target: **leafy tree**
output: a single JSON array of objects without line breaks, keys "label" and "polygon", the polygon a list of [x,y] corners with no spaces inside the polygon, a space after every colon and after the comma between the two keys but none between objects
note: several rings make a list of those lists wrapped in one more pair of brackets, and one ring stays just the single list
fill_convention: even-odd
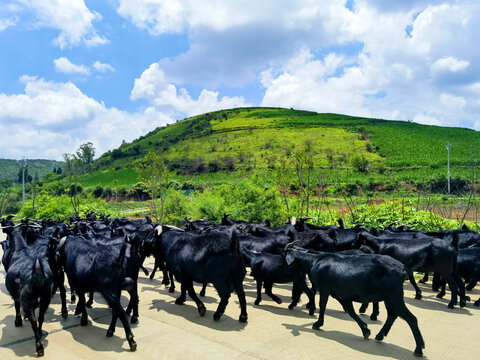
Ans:
[{"label": "leafy tree", "polygon": [[87,143],[82,144],[76,152],[76,156],[79,161],[83,164],[86,169],[90,169],[95,153],[95,149],[92,143],[91,142],[87,142]]},{"label": "leafy tree", "polygon": [[5,180],[0,183],[0,216],[3,216],[9,200],[10,200],[11,195],[12,181],[10,180]]},{"label": "leafy tree", "polygon": [[[153,201],[150,203],[152,215],[157,221],[162,222],[164,214],[164,209],[166,198],[166,190],[168,189],[170,177],[170,173],[163,160],[160,155],[150,151],[143,159],[142,161],[136,169],[139,175],[139,181],[143,183],[148,187],[150,196]],[[157,207],[157,199],[160,199],[160,213]]]},{"label": "leafy tree", "polygon": [[78,175],[82,172],[83,168],[83,162],[74,154],[62,154],[65,162],[65,174],[68,181],[68,188],[67,192],[71,202],[74,212],[77,217],[79,216],[80,208],[80,200],[81,188],[78,184]]}]

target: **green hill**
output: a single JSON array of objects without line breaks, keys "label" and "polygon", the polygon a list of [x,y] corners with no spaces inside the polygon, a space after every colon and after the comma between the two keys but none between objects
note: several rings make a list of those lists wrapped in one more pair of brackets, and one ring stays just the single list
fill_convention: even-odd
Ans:
[{"label": "green hill", "polygon": [[[28,174],[33,178],[37,174],[40,180],[47,174],[53,171],[54,168],[63,167],[64,163],[52,160],[28,159],[27,162],[27,170]],[[11,180],[15,182],[19,180],[19,172],[23,166],[23,161],[12,160],[6,159],[0,159],[0,181],[5,180]]]},{"label": "green hill", "polygon": [[[448,141],[452,144],[450,157],[453,178],[470,179],[477,168],[480,157],[480,133],[470,129],[429,126],[403,121],[391,121],[334,114],[321,114],[313,112],[278,108],[238,108],[213,112],[182,120],[168,126],[158,128],[130,143],[125,143],[117,149],[103,154],[95,163],[93,172],[82,177],[83,186],[104,185],[130,186],[138,180],[134,169],[136,162],[151,150],[161,153],[170,169],[175,170],[179,181],[192,181],[196,184],[216,184],[255,172],[271,175],[273,166],[279,158],[292,158],[292,153],[299,149],[307,150],[314,161],[317,178],[321,174],[322,182],[329,183],[336,182],[366,184],[373,188],[391,187],[400,184],[422,184],[434,181],[437,188],[445,185],[447,156],[445,146]],[[366,168],[357,167],[358,159],[365,162]]]}]

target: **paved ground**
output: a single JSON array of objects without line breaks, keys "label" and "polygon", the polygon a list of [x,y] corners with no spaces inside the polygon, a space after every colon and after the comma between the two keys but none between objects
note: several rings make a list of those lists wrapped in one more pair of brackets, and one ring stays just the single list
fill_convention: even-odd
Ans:
[{"label": "paved ground", "polygon": [[[255,284],[249,276],[245,282],[249,320],[247,324],[242,324],[237,321],[240,312],[237,299],[234,293],[225,314],[219,322],[214,322],[212,317],[218,303],[218,298],[213,288],[209,287],[204,299],[207,309],[205,317],[200,317],[193,302],[188,300],[184,306],[175,305],[174,300],[178,293],[171,294],[160,284],[160,280],[150,280],[142,275],[140,289],[140,322],[132,328],[139,348],[135,353],[129,351],[123,330],[118,322],[115,336],[107,339],[105,335],[110,319],[110,312],[98,294],[93,308],[89,310],[90,322],[86,327],[79,326],[79,318],[73,316],[74,304],[68,304],[70,314],[67,320],[62,320],[60,314],[59,295],[55,296],[47,313],[44,329],[48,334],[46,338],[45,359],[137,359],[276,359],[383,359],[413,359],[414,340],[411,332],[405,321],[400,319],[395,322],[389,335],[383,342],[364,340],[356,323],[345,314],[334,299],[328,302],[324,328],[318,331],[312,330],[311,326],[316,318],[309,316],[302,303],[293,311],[288,310],[290,286],[276,286],[273,291],[281,296],[284,303],[279,305],[265,297],[260,306],[254,306]],[[408,308],[417,316],[420,328],[426,344],[425,359],[480,359],[480,345],[478,339],[480,328],[480,310],[469,303],[467,309],[447,309],[447,300],[436,299],[433,292],[423,285],[424,299],[420,301],[413,298],[412,286],[405,284],[405,297]],[[20,328],[14,328],[14,307],[4,285],[3,266],[0,276],[0,359],[10,359],[35,356],[35,347],[30,326],[26,323]],[[372,321],[366,316],[362,316],[372,331],[372,338],[380,329],[386,317],[385,309],[381,304],[379,321]],[[475,301],[480,295],[480,291],[476,290],[470,294]]]}]

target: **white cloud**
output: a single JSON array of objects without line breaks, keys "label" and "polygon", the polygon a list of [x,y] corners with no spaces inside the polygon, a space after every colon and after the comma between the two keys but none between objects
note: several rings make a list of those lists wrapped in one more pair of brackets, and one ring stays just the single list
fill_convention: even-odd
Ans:
[{"label": "white cloud", "polygon": [[96,146],[98,156],[108,150],[118,147],[123,140],[130,141],[158,127],[174,120],[154,110],[132,114],[113,108],[109,108],[84,94],[73,84],[69,82],[64,83],[48,81],[30,76],[22,76],[21,81],[25,86],[24,93],[11,95],[0,94],[0,153],[15,158],[26,156],[30,158],[50,158],[61,159],[63,153],[71,153],[77,149],[80,144],[90,141]]},{"label": "white cloud", "polygon": [[200,114],[216,110],[237,107],[252,106],[244,101],[243,97],[229,97],[225,96],[218,100],[219,92],[203,89],[196,100],[191,97],[187,90],[183,88],[177,89],[176,85],[167,81],[164,72],[160,68],[158,63],[154,63],[141,74],[140,78],[135,79],[134,86],[131,93],[131,99],[135,100],[143,98],[148,100],[156,109],[172,117],[177,117],[182,115],[191,116]]},{"label": "white cloud", "polygon": [[113,72],[115,72],[115,70],[111,65],[104,63],[98,62],[100,61],[96,61],[93,63],[93,67],[99,72],[104,73],[108,71]]},{"label": "white cloud", "polygon": [[99,13],[90,11],[83,0],[18,0],[23,5],[34,12],[38,21],[37,26],[59,29],[61,31],[59,36],[52,42],[62,48],[77,45],[83,43],[89,46],[95,46],[104,44],[109,41],[106,38],[99,36],[93,26],[93,22],[98,21],[102,18]]},{"label": "white cloud", "polygon": [[431,66],[431,72],[445,72],[447,71],[452,72],[461,72],[466,70],[470,64],[469,61],[462,61],[455,58],[451,56],[447,57],[444,57],[436,60]]},{"label": "white cloud", "polygon": [[19,19],[17,16],[13,16],[8,18],[2,19],[0,19],[0,31],[2,31],[6,29],[8,27],[15,26]]},{"label": "white cloud", "polygon": [[82,65],[76,65],[72,63],[66,57],[63,57],[56,59],[53,61],[55,66],[56,71],[69,74],[75,73],[80,74],[89,74],[90,72],[88,68],[86,66]]}]

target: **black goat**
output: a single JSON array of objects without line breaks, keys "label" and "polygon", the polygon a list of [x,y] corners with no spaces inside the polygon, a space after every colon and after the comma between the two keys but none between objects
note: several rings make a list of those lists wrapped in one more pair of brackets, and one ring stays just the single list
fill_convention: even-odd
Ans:
[{"label": "black goat", "polygon": [[184,304],[187,291],[196,304],[200,315],[204,315],[206,311],[204,304],[197,296],[193,287],[193,282],[212,283],[220,296],[221,300],[214,315],[214,320],[219,320],[226,308],[231,292],[235,290],[238,297],[241,309],[239,321],[246,322],[247,318],[245,294],[242,283],[245,276],[245,269],[242,255],[239,248],[239,243],[235,230],[228,233],[224,232],[214,232],[201,235],[192,234],[177,230],[169,231],[169,227],[158,226],[155,230],[155,236],[161,248],[167,267],[181,284],[182,293],[180,297],[176,299],[176,304]]},{"label": "black goat", "polygon": [[126,277],[125,253],[128,245],[125,243],[115,245],[99,243],[79,237],[69,236],[62,239],[58,247],[59,252],[63,258],[65,268],[69,281],[79,298],[79,303],[78,305],[81,310],[81,326],[88,325],[88,321],[85,303],[85,292],[100,292],[112,310],[112,320],[107,331],[107,337],[113,336],[117,319],[119,317],[123,325],[130,348],[133,352],[137,349],[125,311],[121,305],[120,300],[120,294],[122,289],[130,290],[132,286],[132,280]]},{"label": "black goat", "polygon": [[251,274],[257,283],[257,297],[255,301],[255,305],[259,305],[261,301],[262,282],[265,289],[266,294],[273,300],[279,304],[282,302],[280,298],[272,293],[272,287],[275,282],[280,284],[293,282],[292,295],[292,301],[287,308],[292,309],[298,304],[302,292],[305,292],[309,299],[308,307],[310,315],[314,314],[315,308],[314,295],[308,287],[306,283],[306,274],[304,270],[297,265],[293,264],[289,265],[285,262],[284,254],[280,255],[265,253],[259,253],[246,249],[241,249],[247,259],[251,269]]},{"label": "black goat", "polygon": [[429,272],[438,272],[448,282],[450,290],[452,294],[451,300],[447,306],[452,309],[457,303],[457,294],[460,293],[460,306],[465,307],[466,301],[464,283],[458,274],[457,265],[458,241],[458,237],[455,233],[452,241],[433,238],[418,238],[406,240],[393,237],[389,239],[380,239],[368,233],[362,233],[357,236],[357,241],[356,246],[365,245],[373,249],[376,254],[388,255],[404,264],[409,274],[409,279],[416,292],[416,299],[421,299],[421,291],[415,281],[413,275],[413,271]]},{"label": "black goat", "polygon": [[[15,320],[15,326],[22,326],[22,318],[19,310],[22,309],[27,319],[29,319],[35,338],[36,352],[37,356],[44,356],[44,350],[43,343],[41,340],[44,315],[50,303],[53,280],[53,276],[48,263],[49,253],[49,246],[41,243],[36,243],[29,246],[20,234],[17,228],[11,235],[15,244],[15,248],[10,259],[9,265],[5,280],[7,289],[14,300],[16,313]],[[35,309],[39,307],[38,322],[35,313]]]},{"label": "black goat", "polygon": [[403,295],[403,282],[409,277],[403,264],[391,257],[372,254],[358,255],[343,255],[326,253],[322,254],[312,254],[300,248],[294,247],[288,251],[286,258],[287,263],[297,262],[308,274],[313,284],[320,292],[320,313],[318,321],[313,324],[313,329],[318,329],[323,325],[326,306],[329,296],[334,295],[342,300],[345,309],[361,328],[364,338],[367,339],[371,333],[367,326],[355,312],[352,302],[375,302],[384,301],[387,309],[388,315],[386,322],[376,337],[380,342],[388,333],[395,319],[399,316],[405,320],[411,328],[416,344],[414,356],[423,356],[424,342],[418,326],[416,317],[409,311],[404,302]]}]

